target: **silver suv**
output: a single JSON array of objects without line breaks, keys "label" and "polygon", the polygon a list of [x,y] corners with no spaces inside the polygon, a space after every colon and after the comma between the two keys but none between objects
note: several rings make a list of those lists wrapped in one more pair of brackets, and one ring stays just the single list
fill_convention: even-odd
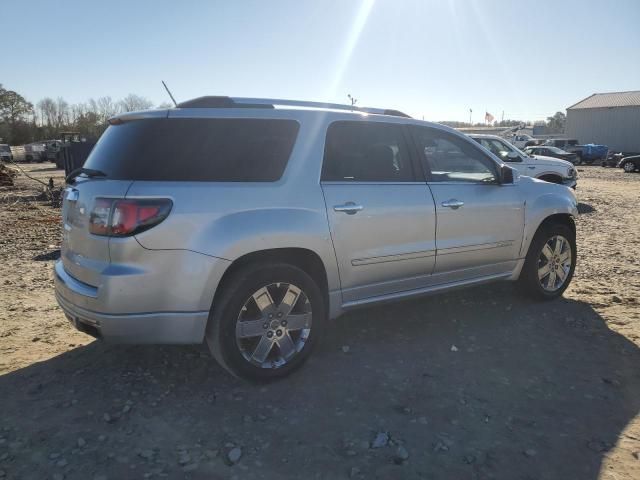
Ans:
[{"label": "silver suv", "polygon": [[498,280],[517,280],[525,292],[541,300],[559,297],[568,286],[576,265],[575,218],[578,206],[573,192],[564,186],[524,177],[471,139],[447,127],[412,119],[398,111],[281,100],[204,97],[179,104],[175,109],[124,114],[113,118],[83,168],[69,175],[63,209],[62,259],[55,264],[56,297],[72,323],[80,330],[112,342],[197,344],[206,341],[213,355],[230,373],[253,380],[267,380],[288,374],[303,363],[317,343],[328,320],[354,308]]}]

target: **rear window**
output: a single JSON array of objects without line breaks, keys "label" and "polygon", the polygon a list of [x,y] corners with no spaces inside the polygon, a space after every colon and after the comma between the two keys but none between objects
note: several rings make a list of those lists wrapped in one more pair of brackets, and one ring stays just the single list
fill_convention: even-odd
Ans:
[{"label": "rear window", "polygon": [[280,179],[285,169],[298,133],[299,124],[292,120],[252,119],[165,119],[137,120],[110,126],[99,140],[87,160],[85,167],[102,171],[111,179],[162,181],[271,182]]}]

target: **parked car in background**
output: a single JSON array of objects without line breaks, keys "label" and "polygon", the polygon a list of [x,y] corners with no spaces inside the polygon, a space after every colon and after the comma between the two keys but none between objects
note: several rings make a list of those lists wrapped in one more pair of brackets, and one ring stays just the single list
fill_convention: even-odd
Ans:
[{"label": "parked car in background", "polygon": [[618,163],[618,167],[622,168],[626,173],[640,172],[640,154],[635,156],[631,156],[622,158]]},{"label": "parked car in background", "polygon": [[529,135],[525,134],[517,134],[509,139],[512,144],[516,147],[522,149],[529,146],[538,145],[539,141]]},{"label": "parked car in background", "polygon": [[532,156],[517,148],[501,137],[493,135],[479,134],[471,134],[470,137],[502,160],[518,170],[520,174],[529,176],[554,183],[562,184],[575,189],[577,185],[577,173],[575,167],[570,162],[552,157],[542,156]]},{"label": "parked car in background", "polygon": [[573,153],[567,152],[559,148],[551,146],[532,146],[524,148],[524,152],[530,155],[552,157],[564,160],[570,162],[575,165],[578,161],[577,154]]},{"label": "parked car in background", "polygon": [[551,146],[559,148],[569,152],[573,154],[571,148],[578,146],[579,142],[575,139],[557,138],[551,138],[553,139],[548,139],[543,142],[542,145],[547,146]]},{"label": "parked car in background", "polygon": [[605,167],[617,167],[620,162],[620,160],[626,156],[628,156],[621,152],[614,153],[616,152],[609,152],[609,153],[604,161],[603,159],[602,166]]},{"label": "parked car in background", "polygon": [[0,144],[0,161],[13,161],[13,155],[11,151],[10,146],[7,144]]},{"label": "parked car in background", "polygon": [[556,138],[547,140],[541,145],[555,147],[570,153],[575,153],[577,157],[576,164],[591,164],[597,161],[605,161],[607,157],[609,148],[605,145],[591,144],[580,145],[576,139],[568,139]]},{"label": "parked car in background", "polygon": [[24,158],[26,162],[35,162],[40,163],[46,161],[46,153],[45,144],[38,142],[24,145]]},{"label": "parked car in background", "polygon": [[604,163],[608,156],[609,150],[608,146],[604,145],[594,144],[586,144],[584,145],[579,145],[580,152],[576,152],[578,155],[579,164],[583,164]]},{"label": "parked car in background", "polygon": [[49,140],[45,142],[46,156],[47,160],[54,163],[58,163],[58,158],[60,154],[60,150],[62,145],[62,140]]},{"label": "parked car in background", "polygon": [[178,104],[176,109],[124,113],[113,119],[82,168],[69,175],[64,197],[61,258],[55,265],[56,298],[69,319],[77,329],[113,342],[207,344],[215,358],[232,374],[259,382],[285,376],[301,366],[318,342],[329,320],[355,308],[498,280],[517,281],[525,294],[546,301],[561,296],[572,278],[576,262],[576,197],[569,188],[524,176],[465,135],[445,126],[412,119],[398,111],[285,100],[203,97]]}]

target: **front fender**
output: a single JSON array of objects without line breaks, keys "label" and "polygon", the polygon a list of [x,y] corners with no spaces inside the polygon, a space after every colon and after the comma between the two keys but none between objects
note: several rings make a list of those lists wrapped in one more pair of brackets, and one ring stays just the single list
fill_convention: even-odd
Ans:
[{"label": "front fender", "polygon": [[525,257],[533,237],[544,220],[552,215],[563,214],[569,215],[574,218],[578,216],[577,200],[572,190],[564,186],[532,179],[526,201],[525,208],[525,222],[523,234],[523,239],[520,254],[521,258]]}]

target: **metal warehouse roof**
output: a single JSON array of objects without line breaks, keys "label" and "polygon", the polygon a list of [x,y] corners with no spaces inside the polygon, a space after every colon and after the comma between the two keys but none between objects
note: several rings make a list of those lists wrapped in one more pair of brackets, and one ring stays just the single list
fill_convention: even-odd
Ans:
[{"label": "metal warehouse roof", "polygon": [[601,108],[633,106],[640,106],[640,91],[628,91],[624,92],[596,93],[567,108],[567,110],[572,109]]}]

